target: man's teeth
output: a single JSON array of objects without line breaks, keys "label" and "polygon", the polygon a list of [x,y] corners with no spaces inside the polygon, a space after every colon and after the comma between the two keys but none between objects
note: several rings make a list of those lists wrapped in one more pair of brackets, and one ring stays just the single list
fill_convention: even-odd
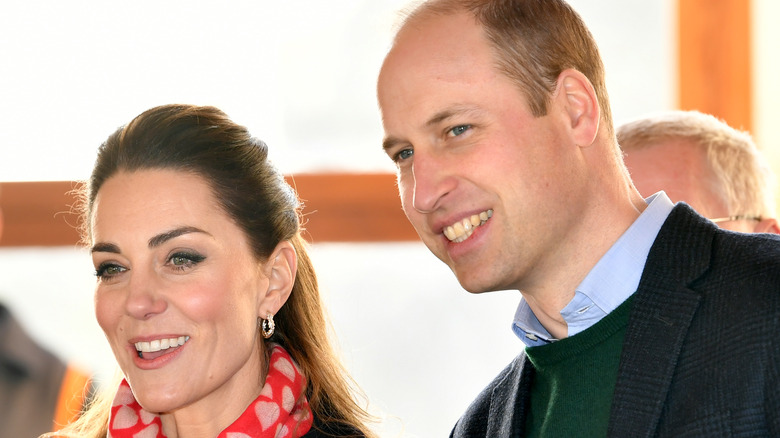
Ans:
[{"label": "man's teeth", "polygon": [[458,243],[463,241],[470,237],[476,227],[480,226],[493,216],[493,209],[482,212],[463,219],[450,226],[446,227],[443,232],[446,237],[451,241]]},{"label": "man's teeth", "polygon": [[141,353],[149,353],[180,346],[189,340],[189,336],[181,336],[177,338],[163,339],[146,342],[138,342],[134,344],[137,351]]}]

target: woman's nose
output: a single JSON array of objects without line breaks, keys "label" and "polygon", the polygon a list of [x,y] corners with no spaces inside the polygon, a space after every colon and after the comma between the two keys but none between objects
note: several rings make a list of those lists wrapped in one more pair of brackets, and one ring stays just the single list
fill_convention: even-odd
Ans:
[{"label": "woman's nose", "polygon": [[165,311],[167,307],[167,302],[162,294],[158,293],[159,287],[153,279],[153,275],[135,272],[128,285],[128,291],[125,304],[126,312],[134,318],[144,320],[161,313]]}]

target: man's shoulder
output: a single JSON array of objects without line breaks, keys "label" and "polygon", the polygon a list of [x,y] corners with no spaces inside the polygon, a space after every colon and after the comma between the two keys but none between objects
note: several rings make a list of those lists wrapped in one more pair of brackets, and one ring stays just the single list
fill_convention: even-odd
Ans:
[{"label": "man's shoulder", "polygon": [[517,427],[523,424],[515,417],[521,409],[517,409],[517,405],[526,402],[528,393],[528,386],[525,377],[529,378],[526,355],[522,352],[487,385],[470,405],[455,426],[450,436],[455,438],[462,437],[486,437],[498,430],[502,432],[500,436],[515,436],[517,432]]},{"label": "man's shoulder", "polygon": [[732,254],[742,256],[749,255],[756,260],[772,263],[780,263],[778,256],[780,253],[780,235],[763,233],[754,233],[748,234],[722,230],[718,230],[716,237],[717,250],[723,254]]},{"label": "man's shoulder", "polygon": [[710,236],[728,241],[738,246],[751,245],[758,245],[763,249],[773,251],[780,251],[780,235],[764,233],[741,233],[722,229],[697,213],[689,205],[679,202],[674,208],[661,228],[658,238],[680,241],[683,236],[691,236],[695,238],[709,238]]},{"label": "man's shoulder", "polygon": [[[773,314],[780,311],[780,236],[767,234],[745,234],[722,230],[696,213],[686,205],[678,204],[661,229],[648,255],[638,290],[644,301],[667,303],[687,297],[701,301],[702,309],[725,312],[740,319],[753,312]],[[646,309],[640,303],[637,308]]]},{"label": "man's shoulder", "polygon": [[[683,204],[678,204],[660,230],[650,251],[645,268],[648,274],[667,276],[671,273],[683,280],[691,280],[702,275],[714,275],[721,276],[721,282],[725,283],[758,275],[768,281],[779,281],[779,277],[770,274],[779,271],[780,263],[780,236],[771,234],[746,234],[722,230]],[[764,271],[771,275],[760,275]]]},{"label": "man's shoulder", "polygon": [[[721,230],[685,206],[677,206],[661,230],[650,253],[632,306],[631,315],[621,360],[622,373],[618,378],[614,401],[622,412],[636,411],[640,416],[647,404],[665,400],[661,422],[645,415],[645,422],[653,421],[667,436],[706,423],[704,419],[726,418],[728,412],[731,424],[745,425],[744,418],[776,412],[777,371],[780,358],[780,344],[776,341],[780,323],[780,237],[766,234],[744,234]],[[759,422],[750,423],[749,430],[757,430],[765,437],[767,424]],[[633,424],[619,423],[620,428],[635,428],[639,421],[636,415]],[[729,383],[725,385],[713,385],[712,381]],[[653,393],[648,388],[660,389]]]}]

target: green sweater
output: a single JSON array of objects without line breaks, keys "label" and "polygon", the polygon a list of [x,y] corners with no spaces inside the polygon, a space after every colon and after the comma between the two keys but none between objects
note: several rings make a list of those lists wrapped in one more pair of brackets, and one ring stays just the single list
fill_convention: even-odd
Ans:
[{"label": "green sweater", "polygon": [[613,394],[632,298],[630,297],[616,309],[594,325],[580,333],[547,345],[526,348],[526,354],[536,370],[531,386],[530,408],[525,427],[526,437],[606,437]]}]

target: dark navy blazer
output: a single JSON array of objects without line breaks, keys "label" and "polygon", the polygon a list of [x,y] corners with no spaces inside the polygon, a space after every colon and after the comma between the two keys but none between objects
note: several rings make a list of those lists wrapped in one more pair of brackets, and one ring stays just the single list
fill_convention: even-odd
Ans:
[{"label": "dark navy blazer", "polygon": [[[650,251],[634,300],[624,342],[611,410],[608,437],[780,437],[780,236],[763,234],[746,235],[721,230],[683,204],[677,204],[662,227]],[[451,437],[522,437],[534,369],[522,353],[479,395],[453,429]]]}]

